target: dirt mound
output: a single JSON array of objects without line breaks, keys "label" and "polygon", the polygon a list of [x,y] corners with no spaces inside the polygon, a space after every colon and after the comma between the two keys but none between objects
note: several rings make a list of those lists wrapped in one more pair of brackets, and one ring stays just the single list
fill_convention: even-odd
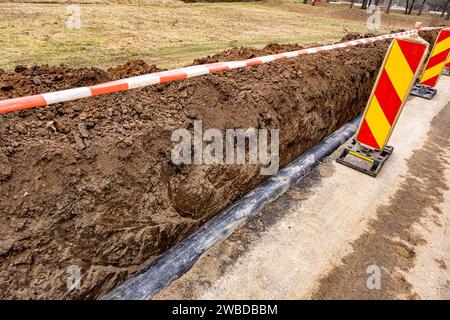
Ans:
[{"label": "dirt mound", "polygon": [[202,58],[194,60],[195,65],[211,63],[222,61],[231,61],[247,59],[255,58],[255,57],[280,53],[290,51],[300,50],[304,48],[304,47],[297,44],[281,44],[271,43],[260,49],[249,47],[238,47],[232,48],[216,54]]},{"label": "dirt mound", "polygon": [[340,42],[350,41],[360,39],[373,37],[377,36],[376,34],[372,33],[366,33],[362,34],[353,32],[350,32],[345,35],[345,36],[341,38]]},{"label": "dirt mound", "polygon": [[440,30],[431,30],[429,31],[419,31],[419,36],[426,41],[430,43],[430,52],[436,40]]},{"label": "dirt mound", "polygon": [[63,66],[58,67],[44,65],[35,67],[17,66],[14,73],[0,72],[0,98],[14,97],[72,88],[75,87],[88,86],[103,82],[109,81],[113,79],[109,73],[97,68],[86,68],[74,69]]},{"label": "dirt mound", "polygon": [[[0,298],[95,298],[105,293],[124,279],[173,245],[267,177],[259,175],[259,165],[208,165],[176,166],[171,161],[171,134],[176,128],[192,129],[193,120],[203,120],[203,129],[260,128],[280,128],[280,166],[285,165],[361,112],[364,108],[389,42],[384,41],[371,44],[319,53],[239,70],[213,74],[145,88],[53,105],[47,107],[0,115]],[[1,98],[64,88],[95,82],[93,78],[114,79],[123,69],[126,75],[135,72],[132,67],[113,68],[111,73],[95,69],[52,68],[44,66],[0,74],[0,86],[13,86],[8,90],[0,90]],[[74,265],[82,268],[81,290],[67,291],[67,268]],[[32,82],[34,76],[43,77],[41,82]],[[142,64],[138,63],[137,73],[141,72]]]},{"label": "dirt mound", "polygon": [[96,68],[86,68],[74,69],[63,66],[57,67],[45,65],[29,67],[18,65],[13,73],[8,73],[0,69],[0,98],[6,98],[67,89],[75,87],[89,86],[108,81],[155,72],[163,71],[154,65],[149,65],[141,60],[133,60],[121,65],[110,68],[106,71]]},{"label": "dirt mound", "polygon": [[137,76],[141,75],[155,72],[162,71],[162,69],[160,69],[154,65],[150,65],[142,60],[133,60],[121,65],[114,67],[110,68],[107,70],[114,78],[119,79],[129,77]]}]

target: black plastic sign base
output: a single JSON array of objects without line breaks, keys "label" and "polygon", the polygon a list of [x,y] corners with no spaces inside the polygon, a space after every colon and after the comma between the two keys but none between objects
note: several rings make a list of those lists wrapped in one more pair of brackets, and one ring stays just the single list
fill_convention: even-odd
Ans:
[{"label": "black plastic sign base", "polygon": [[343,151],[339,157],[338,156],[337,162],[344,165],[369,175],[373,177],[376,177],[385,162],[389,157],[392,153],[394,148],[391,146],[387,146],[382,150],[373,150],[365,147],[361,145],[353,138],[352,141],[345,146]]},{"label": "black plastic sign base", "polygon": [[415,84],[410,94],[416,96],[430,100],[432,99],[437,92],[437,89],[419,84]]},{"label": "black plastic sign base", "polygon": [[449,76],[450,76],[450,68],[446,67],[445,67],[442,72],[442,75]]}]

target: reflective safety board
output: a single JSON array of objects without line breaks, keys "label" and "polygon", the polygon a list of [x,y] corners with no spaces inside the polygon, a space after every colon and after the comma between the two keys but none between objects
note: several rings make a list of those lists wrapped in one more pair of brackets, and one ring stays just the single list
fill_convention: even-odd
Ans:
[{"label": "reflective safety board", "polygon": [[445,66],[445,67],[442,73],[443,74],[449,76],[450,76],[450,52]]},{"label": "reflective safety board", "polygon": [[450,29],[444,29],[440,31],[429,58],[425,66],[424,70],[420,79],[420,84],[425,85],[431,87],[435,87],[446,63],[450,52]]},{"label": "reflective safety board", "polygon": [[421,38],[409,39],[394,39],[389,48],[372,92],[368,102],[361,122],[356,135],[357,142],[367,147],[377,150],[381,150],[385,147],[412,87],[416,78],[421,65],[422,65],[428,51],[429,44]]}]

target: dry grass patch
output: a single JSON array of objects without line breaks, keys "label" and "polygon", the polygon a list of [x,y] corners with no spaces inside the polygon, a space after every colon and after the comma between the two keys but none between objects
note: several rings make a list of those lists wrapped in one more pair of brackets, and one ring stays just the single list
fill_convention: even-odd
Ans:
[{"label": "dry grass patch", "polygon": [[[43,4],[39,3],[0,3],[0,41],[2,58],[0,62],[0,68],[10,69],[17,64],[46,64],[57,65],[62,63],[71,66],[98,66],[105,67],[124,62],[131,59],[141,59],[166,67],[173,67],[189,63],[193,58],[210,54],[233,46],[246,45],[262,45],[271,42],[289,43],[294,42],[307,44],[314,43],[328,43],[338,40],[348,31],[367,32],[365,21],[367,14],[358,9],[350,10],[340,7],[321,6],[315,7],[305,6],[298,2],[241,3],[187,4],[173,0],[135,1],[130,0],[123,3],[102,3],[80,4],[82,30],[70,30],[65,27],[69,14],[66,3]],[[401,17],[401,15],[391,15],[391,19],[399,17],[395,28],[412,26],[412,17]],[[385,32],[388,26],[384,25]]]}]

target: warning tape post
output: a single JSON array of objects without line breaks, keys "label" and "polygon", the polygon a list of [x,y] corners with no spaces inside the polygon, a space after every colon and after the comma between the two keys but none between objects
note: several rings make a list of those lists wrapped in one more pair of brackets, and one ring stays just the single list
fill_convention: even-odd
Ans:
[{"label": "warning tape post", "polygon": [[414,39],[396,39],[391,43],[368,102],[355,138],[347,145],[337,161],[340,163],[375,177],[384,163],[393,151],[393,147],[386,146],[389,139],[423,62],[428,51],[429,44],[420,38]]}]

